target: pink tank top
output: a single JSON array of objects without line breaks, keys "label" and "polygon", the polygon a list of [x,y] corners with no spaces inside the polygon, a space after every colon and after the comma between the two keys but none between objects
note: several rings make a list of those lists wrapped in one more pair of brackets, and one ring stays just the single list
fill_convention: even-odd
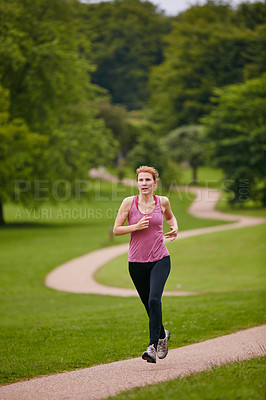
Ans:
[{"label": "pink tank top", "polygon": [[133,197],[132,205],[131,206],[128,217],[128,225],[136,224],[144,215],[152,216],[149,220],[149,227],[145,229],[131,232],[128,257],[129,262],[151,262],[159,260],[164,257],[170,255],[163,241],[163,212],[159,197],[154,195],[155,203],[155,207],[153,211],[147,214],[141,213],[138,208],[138,195]]}]

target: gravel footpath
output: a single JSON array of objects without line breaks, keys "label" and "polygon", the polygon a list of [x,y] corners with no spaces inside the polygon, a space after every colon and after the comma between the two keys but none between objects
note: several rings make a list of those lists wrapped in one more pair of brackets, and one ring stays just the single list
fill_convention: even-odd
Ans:
[{"label": "gravel footpath", "polygon": [[37,378],[0,387],[0,400],[100,400],[134,388],[178,378],[203,371],[223,364],[262,356],[266,354],[266,325],[264,325],[202,342],[171,350],[165,360],[158,360],[156,364],[150,364],[138,358],[100,365],[94,367]]}]

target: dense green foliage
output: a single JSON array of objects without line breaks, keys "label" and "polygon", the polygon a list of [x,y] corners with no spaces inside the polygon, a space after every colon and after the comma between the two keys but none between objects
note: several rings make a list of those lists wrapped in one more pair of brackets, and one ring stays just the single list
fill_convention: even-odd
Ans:
[{"label": "dense green foliage", "polygon": [[[1,145],[0,150],[0,157],[1,161],[0,166],[0,209],[2,203],[10,199],[14,200],[15,195],[13,178],[20,179],[28,179],[34,175],[33,166],[36,163],[40,156],[41,149],[46,143],[45,138],[40,135],[30,131],[24,120],[20,119],[10,119],[9,110],[9,91],[0,86],[0,141]],[[2,217],[2,210],[0,210],[0,221]]]},{"label": "dense green foliage", "polygon": [[[90,58],[90,43],[79,31],[75,18],[79,5],[78,1],[56,0],[37,0],[33,2],[26,0],[11,0],[7,3],[1,0],[0,5],[1,22],[0,27],[1,40],[0,45],[0,83],[9,95],[10,104],[8,108],[2,103],[0,112],[9,115],[2,124],[1,133],[9,140],[5,140],[5,154],[13,154],[12,158],[5,157],[1,162],[1,170],[10,170],[8,186],[12,185],[15,192],[15,180],[23,178],[31,188],[25,198],[35,197],[32,179],[48,181],[49,191],[56,180],[62,180],[66,185],[57,185],[58,192],[64,193],[65,186],[75,186],[75,179],[85,179],[90,166],[107,163],[116,156],[116,142],[102,120],[98,118],[96,103],[99,91],[90,81],[90,74],[93,68]],[[32,154],[33,146],[28,145],[26,157],[26,136],[24,145],[18,143],[18,139],[8,131],[10,122],[18,118],[23,120],[25,135],[27,130],[42,134],[43,141],[35,144],[37,156]],[[4,202],[9,195],[9,201],[15,197],[1,185],[0,203]],[[20,174],[10,167],[11,163],[19,165]],[[28,170],[29,163],[33,174],[29,175]],[[19,154],[14,150],[20,145]]]},{"label": "dense green foliage", "polygon": [[99,116],[104,120],[106,127],[110,129],[114,137],[119,143],[118,153],[118,158],[126,155],[129,149],[133,147],[136,143],[137,139],[137,135],[133,126],[130,119],[130,115],[125,107],[121,105],[117,104],[112,104],[106,101],[107,102],[100,102],[98,105],[99,112]]},{"label": "dense green foliage", "polygon": [[168,156],[174,161],[179,163],[186,162],[193,168],[193,182],[197,184],[197,171],[198,167],[204,164],[204,140],[201,134],[201,130],[200,126],[188,126],[190,125],[178,128],[174,130],[164,137],[161,141],[162,145],[165,147]]},{"label": "dense green foliage", "polygon": [[83,5],[83,17],[88,30],[88,34],[92,33],[92,60],[98,66],[92,75],[94,82],[108,90],[114,103],[121,103],[129,109],[137,109],[143,107],[149,95],[147,84],[151,67],[161,63],[163,58],[163,46],[164,42],[163,35],[170,31],[170,19],[157,10],[153,3],[147,1],[143,2],[139,0],[114,0],[116,1],[89,5]]},{"label": "dense green foliage", "polygon": [[249,197],[266,205],[266,166],[265,162],[266,146],[266,73],[259,78],[248,80],[244,84],[233,85],[223,89],[217,89],[215,92],[217,97],[214,99],[216,106],[210,114],[204,120],[206,135],[212,145],[213,156],[217,166],[221,168],[225,171],[228,182],[228,189],[234,194],[230,198],[230,202],[234,203],[244,201]]},{"label": "dense green foliage", "polygon": [[[81,40],[78,34],[77,28],[73,22],[72,14],[75,10],[75,1],[59,0],[37,0],[33,2],[26,0],[10,0],[7,5],[5,1],[1,0],[1,63],[0,76],[4,87],[9,88],[11,101],[10,108],[11,117],[23,117],[32,128],[45,133],[58,125],[58,121],[65,121],[67,114],[73,106],[83,102],[87,97],[88,93],[93,93],[92,87],[89,83],[89,73],[92,68],[91,63],[83,61],[85,57],[78,52]],[[86,56],[89,51],[89,43],[83,40],[82,43]]]},{"label": "dense green foliage", "polygon": [[[169,131],[183,125],[198,124],[202,116],[209,113],[211,106],[210,99],[214,88],[243,81],[247,73],[259,75],[265,67],[262,62],[265,58],[265,49],[261,51],[265,45],[265,40],[262,15],[266,13],[266,8],[265,4],[247,6],[240,12],[232,10],[230,6],[209,1],[205,6],[194,6],[178,16],[173,24],[173,28],[167,39],[168,44],[164,53],[165,62],[154,68],[151,77],[151,87],[152,95],[151,99],[152,117],[161,126]],[[251,23],[249,16],[253,17]]]},{"label": "dense green foliage", "polygon": [[167,160],[165,152],[163,148],[159,146],[153,135],[149,134],[144,134],[139,138],[138,142],[134,148],[133,148],[129,154],[129,158],[134,169],[138,168],[141,165],[151,165],[155,167],[162,174],[166,166],[166,162]]}]

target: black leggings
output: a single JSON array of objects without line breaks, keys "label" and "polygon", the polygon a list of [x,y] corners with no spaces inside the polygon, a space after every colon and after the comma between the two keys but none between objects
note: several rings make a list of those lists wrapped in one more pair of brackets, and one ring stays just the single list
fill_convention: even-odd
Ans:
[{"label": "black leggings", "polygon": [[170,260],[170,256],[167,256],[155,262],[140,263],[138,262],[129,262],[129,272],[140,298],[146,309],[149,319],[150,344],[154,344],[155,348],[157,348],[158,340],[165,337],[165,333],[162,321],[162,317],[161,298],[165,284],[170,272],[171,265]]}]

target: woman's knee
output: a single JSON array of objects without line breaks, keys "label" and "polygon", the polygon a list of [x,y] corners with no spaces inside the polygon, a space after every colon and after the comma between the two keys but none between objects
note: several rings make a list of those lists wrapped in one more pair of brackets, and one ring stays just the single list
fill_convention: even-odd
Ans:
[{"label": "woman's knee", "polygon": [[153,296],[154,297],[150,297],[149,300],[149,309],[158,308],[162,307],[161,306],[161,299],[159,297]]}]

